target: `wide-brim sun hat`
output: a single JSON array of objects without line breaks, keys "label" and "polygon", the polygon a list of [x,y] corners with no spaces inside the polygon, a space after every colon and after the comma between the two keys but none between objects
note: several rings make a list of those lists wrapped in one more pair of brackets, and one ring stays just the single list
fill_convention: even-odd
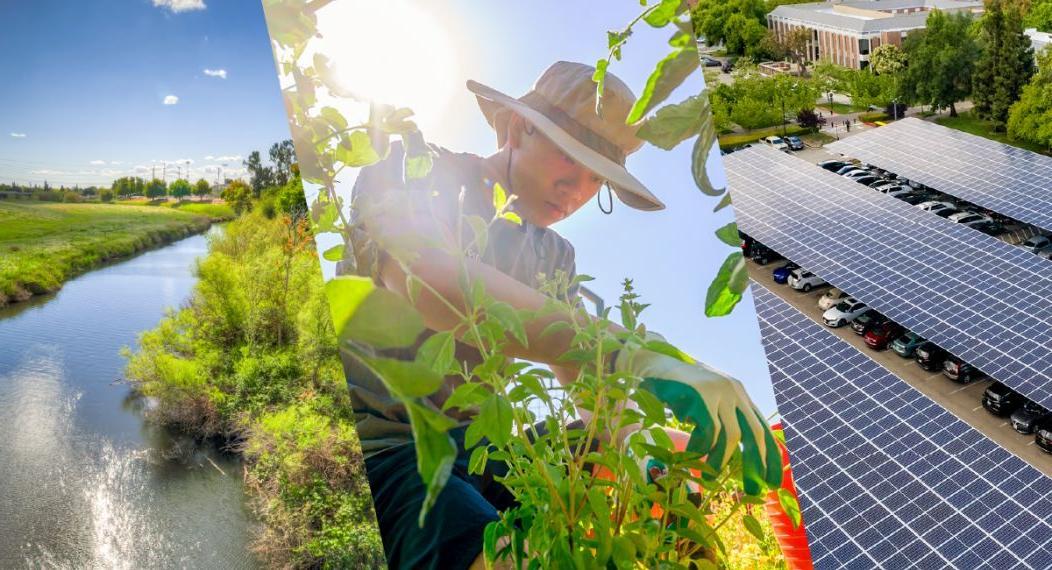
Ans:
[{"label": "wide-brim sun hat", "polygon": [[613,74],[606,73],[601,114],[596,114],[596,86],[592,78],[596,68],[580,63],[560,61],[546,69],[529,92],[517,99],[472,80],[467,81],[467,88],[474,94],[487,121],[497,132],[498,147],[503,147],[507,134],[508,111],[518,114],[537,128],[565,153],[606,181],[624,204],[636,209],[650,211],[663,209],[665,205],[625,168],[625,158],[643,145],[643,141],[636,135],[639,125],[625,122],[636,99],[629,87]]}]

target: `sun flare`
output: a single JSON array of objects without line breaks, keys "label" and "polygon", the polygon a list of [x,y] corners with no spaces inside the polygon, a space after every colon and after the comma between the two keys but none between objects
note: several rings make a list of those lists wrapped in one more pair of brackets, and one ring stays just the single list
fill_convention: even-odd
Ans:
[{"label": "sun flare", "polygon": [[344,0],[327,6],[319,20],[319,31],[322,36],[317,51],[329,55],[338,80],[342,85],[356,93],[373,101],[411,108],[418,117],[433,117],[443,112],[457,86],[458,68],[458,55],[449,33],[441,20],[418,6],[406,0],[387,0],[380,2],[369,0]]}]

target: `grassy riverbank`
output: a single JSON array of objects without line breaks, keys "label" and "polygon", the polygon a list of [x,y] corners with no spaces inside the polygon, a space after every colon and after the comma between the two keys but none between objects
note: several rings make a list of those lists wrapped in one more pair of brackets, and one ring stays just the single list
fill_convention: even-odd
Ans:
[{"label": "grassy riverbank", "polygon": [[344,376],[329,315],[317,253],[305,222],[295,223],[281,216],[271,219],[254,212],[229,223],[223,235],[211,238],[208,254],[196,268],[199,281],[189,302],[140,338],[136,352],[130,352],[126,375],[142,393],[157,400],[150,419],[202,439],[224,440],[246,460],[246,484],[251,504],[264,526],[252,547],[265,564],[274,568],[382,568],[383,553],[375,522]]},{"label": "grassy riverbank", "polygon": [[0,306],[59,289],[66,280],[110,260],[126,257],[143,250],[205,230],[210,225],[210,216],[181,211],[177,209],[91,204],[72,204],[19,201],[0,201]]}]

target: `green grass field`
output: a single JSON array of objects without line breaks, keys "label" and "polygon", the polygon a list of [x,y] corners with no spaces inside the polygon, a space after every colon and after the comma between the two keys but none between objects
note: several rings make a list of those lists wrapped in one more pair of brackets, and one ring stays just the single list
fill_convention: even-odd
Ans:
[{"label": "green grass field", "polygon": [[1048,149],[1028,142],[1012,139],[1005,133],[995,132],[993,123],[975,116],[972,112],[965,112],[956,117],[945,117],[934,120],[937,124],[986,138],[1041,154],[1050,155]]},{"label": "green grass field", "polygon": [[228,204],[215,204],[207,202],[199,202],[188,200],[177,202],[172,202],[161,200],[150,201],[146,200],[120,200],[114,203],[121,205],[125,205],[149,207],[159,206],[196,214],[207,215],[214,221],[228,221],[233,219],[236,215],[233,209]]},{"label": "green grass field", "polygon": [[76,204],[0,201],[0,306],[59,289],[63,282],[106,261],[131,255],[139,251],[206,229],[210,222],[210,216],[167,208],[88,204]]}]

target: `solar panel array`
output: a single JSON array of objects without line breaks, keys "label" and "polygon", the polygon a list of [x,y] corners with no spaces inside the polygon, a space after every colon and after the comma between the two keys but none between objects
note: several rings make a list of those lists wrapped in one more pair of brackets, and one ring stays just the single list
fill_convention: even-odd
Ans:
[{"label": "solar panel array", "polygon": [[930,568],[991,569],[1052,569],[1052,480],[1000,447],[766,289],[753,284],[754,295],[769,366],[782,417],[814,566],[819,569]]},{"label": "solar panel array", "polygon": [[876,129],[871,129],[826,146],[830,150],[852,157],[1017,220],[1052,231],[1052,158],[915,118],[907,118]]},{"label": "solar panel array", "polygon": [[786,154],[762,145],[727,155],[724,160],[739,226],[744,232],[894,320],[1045,406],[1052,407],[1052,263],[981,233],[946,220]]}]

